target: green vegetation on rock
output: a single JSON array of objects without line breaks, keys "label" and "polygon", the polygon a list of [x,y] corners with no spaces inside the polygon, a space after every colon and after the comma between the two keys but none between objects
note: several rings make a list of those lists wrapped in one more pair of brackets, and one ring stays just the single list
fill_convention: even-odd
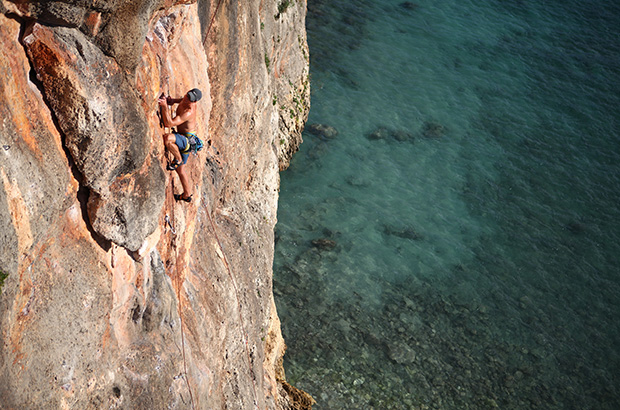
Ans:
[{"label": "green vegetation on rock", "polygon": [[279,3],[278,8],[278,13],[274,16],[276,20],[277,19],[278,19],[282,13],[284,13],[288,8],[290,6],[294,3],[293,2],[292,0],[283,0]]},{"label": "green vegetation on rock", "polygon": [[2,288],[5,280],[8,276],[8,273],[6,273],[2,271],[0,271],[0,291]]}]

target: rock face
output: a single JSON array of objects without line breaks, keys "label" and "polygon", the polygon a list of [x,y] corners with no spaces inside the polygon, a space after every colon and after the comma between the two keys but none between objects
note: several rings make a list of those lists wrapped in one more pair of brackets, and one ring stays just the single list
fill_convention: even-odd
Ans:
[{"label": "rock face", "polygon": [[[45,408],[299,409],[311,407],[312,399],[286,382],[281,364],[285,348],[272,294],[273,230],[276,220],[279,173],[299,146],[309,107],[308,54],[304,25],[306,2],[291,2],[286,8],[256,0],[243,2],[163,0],[115,1],[0,1],[0,151],[3,160],[0,166],[0,271],[3,281],[0,298],[0,409]],[[164,171],[166,159],[157,112],[157,98],[161,92],[180,97],[193,86],[204,91],[199,106],[199,133],[207,147],[188,161],[190,178],[195,191],[192,203],[174,203],[173,194],[181,191],[177,174]]]},{"label": "rock face", "polygon": [[137,103],[139,97],[121,69],[112,58],[108,57],[83,34],[75,29],[60,27],[50,28],[36,23],[27,29],[22,40],[37,77],[42,84],[45,95],[64,137],[64,142],[81,177],[83,184],[90,192],[88,208],[90,220],[95,230],[107,239],[134,251],[138,250],[144,238],[155,230],[157,212],[162,207],[164,198],[163,171],[158,163],[150,160],[156,156],[156,151],[151,152],[144,147],[151,147],[151,137],[144,110]]}]

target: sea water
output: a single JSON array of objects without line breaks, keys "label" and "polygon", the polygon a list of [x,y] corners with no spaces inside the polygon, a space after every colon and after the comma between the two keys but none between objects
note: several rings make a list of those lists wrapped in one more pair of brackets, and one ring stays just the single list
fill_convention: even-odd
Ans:
[{"label": "sea water", "polygon": [[274,268],[274,291],[288,349],[284,363],[288,380],[317,399],[316,409],[503,408],[620,409],[620,5],[609,0],[585,2],[570,0],[446,1],[354,0],[345,2],[311,0],[307,21],[311,64],[312,106],[308,123],[334,127],[329,133],[307,126],[302,146],[286,172],[282,172]]}]

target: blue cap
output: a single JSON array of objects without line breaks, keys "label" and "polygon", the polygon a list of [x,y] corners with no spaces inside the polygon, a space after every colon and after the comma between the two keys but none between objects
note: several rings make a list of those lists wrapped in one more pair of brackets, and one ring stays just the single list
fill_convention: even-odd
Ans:
[{"label": "blue cap", "polygon": [[188,97],[191,102],[195,102],[199,101],[202,97],[202,93],[199,89],[195,88],[186,93],[188,94]]}]

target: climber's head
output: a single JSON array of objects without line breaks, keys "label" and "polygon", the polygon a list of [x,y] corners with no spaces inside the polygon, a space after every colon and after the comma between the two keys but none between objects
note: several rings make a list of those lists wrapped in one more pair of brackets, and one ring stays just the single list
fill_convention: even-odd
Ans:
[{"label": "climber's head", "polygon": [[195,88],[189,91],[188,90],[187,96],[190,102],[195,102],[199,101],[202,97],[202,93],[199,89]]}]

